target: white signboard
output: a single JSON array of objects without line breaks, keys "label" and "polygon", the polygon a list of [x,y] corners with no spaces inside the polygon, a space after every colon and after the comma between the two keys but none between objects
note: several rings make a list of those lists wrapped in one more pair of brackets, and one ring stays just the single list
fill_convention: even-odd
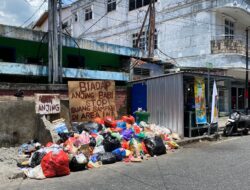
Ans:
[{"label": "white signboard", "polygon": [[35,112],[38,114],[53,114],[60,113],[61,108],[60,105],[60,99],[59,94],[35,94]]}]

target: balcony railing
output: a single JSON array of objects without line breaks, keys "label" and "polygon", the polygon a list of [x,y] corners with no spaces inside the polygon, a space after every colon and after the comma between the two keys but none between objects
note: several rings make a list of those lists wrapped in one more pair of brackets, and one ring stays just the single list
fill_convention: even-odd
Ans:
[{"label": "balcony railing", "polygon": [[[212,54],[229,53],[233,53],[241,55],[245,55],[246,53],[246,45],[245,41],[244,36],[226,35],[222,35],[214,37],[213,37],[211,41],[211,52]],[[250,54],[250,51],[249,52]]]}]

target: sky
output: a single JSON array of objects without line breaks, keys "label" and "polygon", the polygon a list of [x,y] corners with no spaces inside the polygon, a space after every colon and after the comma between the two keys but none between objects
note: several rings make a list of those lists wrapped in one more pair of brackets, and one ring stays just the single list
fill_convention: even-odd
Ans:
[{"label": "sky", "polygon": [[[22,27],[26,26],[32,22],[39,18],[39,17],[47,8],[47,0],[5,0],[0,0],[0,24],[3,24],[17,26],[22,26]],[[63,0],[63,3],[68,4],[72,2],[74,0]],[[44,5],[43,3],[45,1]]]}]

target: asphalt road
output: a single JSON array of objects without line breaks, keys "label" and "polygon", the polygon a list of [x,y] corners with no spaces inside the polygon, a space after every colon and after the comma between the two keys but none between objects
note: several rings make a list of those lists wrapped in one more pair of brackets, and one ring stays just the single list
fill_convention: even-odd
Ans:
[{"label": "asphalt road", "polygon": [[173,190],[234,190],[238,189],[245,190],[250,190],[250,135],[243,137],[236,137],[217,142],[203,142],[187,146],[174,153],[158,157],[155,157],[141,163],[118,163],[111,165],[107,165],[97,169],[73,173],[68,176],[43,180],[41,181],[28,179],[12,183],[4,187],[0,187],[0,189],[39,190],[69,190],[125,190],[164,190],[168,189]]}]

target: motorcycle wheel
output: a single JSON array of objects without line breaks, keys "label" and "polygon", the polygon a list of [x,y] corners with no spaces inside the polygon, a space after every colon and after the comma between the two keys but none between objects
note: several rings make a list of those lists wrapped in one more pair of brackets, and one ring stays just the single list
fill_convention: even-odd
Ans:
[{"label": "motorcycle wheel", "polygon": [[231,125],[227,125],[224,130],[223,132],[224,136],[227,136],[225,137],[232,135],[233,130],[234,126],[230,124]]},{"label": "motorcycle wheel", "polygon": [[244,134],[242,135],[248,135],[248,131],[250,131],[248,129],[244,129],[242,133]]}]

